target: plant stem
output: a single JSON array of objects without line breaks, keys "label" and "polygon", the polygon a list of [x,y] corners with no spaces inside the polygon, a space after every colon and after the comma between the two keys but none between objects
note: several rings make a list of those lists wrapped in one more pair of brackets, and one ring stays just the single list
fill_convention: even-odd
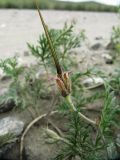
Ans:
[{"label": "plant stem", "polygon": [[[66,100],[68,103],[70,107],[71,111],[76,112],[77,112],[77,111],[73,103],[70,95],[68,95],[67,97],[66,95]],[[80,112],[78,112],[78,115],[88,123],[96,125],[96,122],[90,119],[84,115]]]},{"label": "plant stem", "polygon": [[105,147],[106,152],[106,156],[108,160],[109,159],[109,155],[106,142],[103,132],[101,128],[101,120],[99,124],[97,127],[97,134],[96,141],[99,134],[100,134],[102,140]]},{"label": "plant stem", "polygon": [[60,140],[66,144],[71,145],[71,144],[67,139],[60,137]]},{"label": "plant stem", "polygon": [[66,95],[66,99],[68,103],[70,106],[71,111],[77,112],[75,111],[77,111],[72,101],[70,93],[67,97]]}]

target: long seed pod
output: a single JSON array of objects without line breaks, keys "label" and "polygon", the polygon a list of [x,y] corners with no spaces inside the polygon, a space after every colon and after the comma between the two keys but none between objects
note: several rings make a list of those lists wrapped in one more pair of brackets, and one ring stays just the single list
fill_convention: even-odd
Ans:
[{"label": "long seed pod", "polygon": [[51,54],[55,64],[57,72],[57,73],[61,78],[62,73],[62,69],[59,63],[59,61],[54,47],[53,44],[51,37],[50,37],[48,29],[45,23],[39,8],[39,6],[37,2],[37,0],[35,0],[35,5],[36,3],[37,10],[39,14],[40,19],[42,23],[42,25],[44,29],[47,40],[51,51]]}]

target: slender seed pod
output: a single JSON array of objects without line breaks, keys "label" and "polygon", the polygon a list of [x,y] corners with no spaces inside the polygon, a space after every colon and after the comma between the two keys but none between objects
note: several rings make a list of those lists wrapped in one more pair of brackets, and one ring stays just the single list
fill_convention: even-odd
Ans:
[{"label": "slender seed pod", "polygon": [[60,91],[62,96],[65,97],[69,95],[71,91],[71,82],[69,78],[68,72],[63,72],[61,66],[60,66],[58,58],[53,44],[51,37],[50,37],[48,29],[45,23],[41,13],[39,9],[39,4],[38,6],[37,0],[35,0],[36,5],[38,13],[39,13],[39,16],[42,23],[42,25],[44,29],[47,40],[51,51],[52,58],[53,58],[57,73],[57,75],[56,82],[58,87]]}]

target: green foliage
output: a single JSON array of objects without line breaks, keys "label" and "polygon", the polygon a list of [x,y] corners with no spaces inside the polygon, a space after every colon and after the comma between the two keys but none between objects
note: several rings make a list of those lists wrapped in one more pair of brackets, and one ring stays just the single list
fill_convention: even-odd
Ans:
[{"label": "green foliage", "polygon": [[37,107],[39,107],[40,100],[42,97],[46,97],[47,95],[46,91],[45,84],[44,80],[35,78],[35,74],[36,74],[34,69],[32,68],[30,69],[29,67],[29,69],[25,71],[24,78],[21,82],[17,83],[17,85],[14,84],[10,86],[8,94],[13,98],[11,99],[14,99],[16,106],[22,109],[24,109],[28,107],[32,107],[36,110]]},{"label": "green foliage", "polygon": [[117,27],[114,26],[113,29],[113,33],[112,37],[114,45],[115,44],[120,43],[120,27],[119,26]]},{"label": "green foliage", "polygon": [[[71,79],[74,86],[72,91],[73,103],[71,97],[67,93],[67,96],[63,96],[68,103],[65,103],[60,100],[63,103],[60,103],[59,111],[65,115],[68,119],[67,124],[67,132],[60,137],[56,133],[57,137],[57,142],[59,139],[63,140],[64,145],[60,148],[62,148],[58,153],[54,160],[63,160],[67,159],[71,160],[75,159],[88,160],[100,160],[101,158],[104,160],[108,159],[109,157],[107,149],[108,144],[112,142],[109,139],[110,134],[111,130],[111,126],[116,126],[115,119],[116,114],[120,111],[120,107],[116,103],[116,98],[114,92],[111,92],[111,87],[110,81],[105,80],[104,90],[102,94],[95,94],[91,96],[86,96],[86,92],[80,82],[76,83],[78,79],[84,76],[90,76],[100,74],[98,75],[104,77],[104,74],[95,70],[89,70],[83,73],[81,72],[73,75]],[[36,2],[36,4],[40,17],[45,32],[46,38],[42,35],[39,44],[37,48],[28,44],[29,48],[30,48],[33,55],[40,58],[44,65],[48,67],[48,63],[50,59],[50,52],[55,64],[56,70],[62,66],[66,69],[65,65],[66,63],[69,70],[70,68],[66,62],[66,59],[70,60],[69,53],[70,49],[79,46],[81,41],[79,39],[81,36],[77,36],[73,35],[72,25],[69,27],[65,26],[62,30],[50,30],[48,31],[38,6]],[[94,121],[82,114],[81,106],[88,103],[92,103],[99,98],[104,98],[104,103],[103,108],[100,114],[96,116],[96,120]],[[68,77],[63,77],[64,73],[61,71],[58,75],[59,85],[60,89],[64,91],[67,87],[69,79]],[[49,47],[47,47],[47,43],[49,44],[51,51],[49,51]],[[57,66],[56,63],[60,64],[59,61],[61,65]],[[55,53],[54,48],[56,50],[57,56]],[[82,39],[84,38],[83,33],[82,35]],[[75,107],[73,101],[76,105]],[[50,131],[52,133],[54,132]]]},{"label": "green foliage", "polygon": [[50,56],[48,52],[49,52],[48,43],[47,45],[47,40],[44,34],[42,34],[39,38],[39,42],[38,40],[39,45],[35,46],[28,43],[28,46],[33,56],[35,56],[35,57],[40,59],[43,63],[47,60],[45,59],[49,59]]},{"label": "green foliage", "polygon": [[25,106],[28,107],[30,106],[34,108],[32,109],[35,109],[39,107],[40,105],[39,106],[41,98],[45,97],[44,98],[48,95],[49,92],[45,91],[48,89],[46,89],[46,85],[44,79],[43,80],[41,76],[41,79],[39,79],[35,78],[35,70],[33,69],[30,70],[30,69],[26,72],[25,76],[25,80],[24,85],[23,91],[22,89],[20,96],[21,95],[22,100],[26,101],[23,103],[27,105]]},{"label": "green foliage", "polygon": [[117,69],[113,75],[111,76],[110,85],[112,90],[114,91],[116,95],[120,95],[120,69]]},{"label": "green foliage", "polygon": [[18,66],[17,58],[15,57],[11,58],[8,58],[4,60],[0,60],[0,67],[6,75],[7,75],[14,79],[15,81],[18,80],[19,75],[22,73],[24,68],[20,66]]},{"label": "green foliage", "polygon": [[[53,44],[56,51],[58,58],[59,56],[59,61],[60,61],[63,67],[66,71],[70,66],[71,62],[73,62],[69,55],[69,51],[73,48],[79,47],[81,44],[84,39],[85,41],[85,36],[84,31],[81,31],[78,35],[74,34],[74,26],[73,24],[69,25],[65,24],[63,28],[61,29],[51,29],[50,28],[49,33],[52,38]],[[45,34],[42,34],[39,38],[38,45],[36,46],[32,45],[29,43],[28,42],[28,46],[30,50],[32,55],[40,59],[40,64],[44,65],[45,68],[51,66],[51,56],[50,51],[47,40]],[[52,62],[53,64],[53,61]]]},{"label": "green foliage", "polygon": [[17,137],[16,139],[15,136],[13,134],[7,133],[9,134],[6,134],[2,136],[0,136],[0,148],[7,144],[11,143],[16,141]]},{"label": "green foliage", "polygon": [[69,121],[66,125],[69,130],[66,134],[65,137],[68,141],[69,143],[64,145],[60,151],[58,152],[57,156],[53,158],[54,160],[73,159],[75,160],[81,158],[79,159],[88,160],[86,159],[93,160],[101,160],[106,160],[107,156],[106,152],[108,152],[106,148],[113,142],[113,137],[112,135],[114,131],[114,129],[120,125],[117,118],[120,112],[120,106],[118,101],[116,97],[118,94],[119,86],[119,75],[117,74],[113,75],[111,80],[105,81],[105,89],[98,91],[91,92],[89,96],[86,95],[87,91],[83,89],[80,83],[79,78],[83,78],[83,76],[92,76],[94,75],[101,76],[104,78],[107,76],[99,70],[91,69],[84,72],[80,72],[73,75],[72,76],[73,87],[72,92],[73,99],[78,112],[82,110],[82,106],[83,108],[86,104],[93,103],[94,105],[94,102],[102,98],[104,101],[103,108],[101,112],[97,118],[99,119],[98,122],[99,126],[96,129],[82,121],[80,119],[76,113],[69,112],[69,108],[68,104],[64,101],[61,101],[59,105],[59,112],[64,114],[68,117]]},{"label": "green foliage", "polygon": [[106,133],[106,132],[110,132],[111,130],[110,126],[112,126],[112,128],[115,124],[115,119],[116,115],[120,110],[120,106],[118,106],[116,102],[116,98],[113,91],[111,92],[109,87],[110,86],[106,87],[105,94],[104,106],[102,110],[100,121],[100,122],[99,126],[103,135],[107,134]]},{"label": "green foliage", "polygon": [[21,93],[22,87],[23,89],[22,82],[20,80],[20,76],[23,72],[24,71],[24,67],[23,66],[19,66],[17,59],[17,57],[12,57],[14,58],[8,58],[4,60],[0,60],[0,67],[7,76],[11,77],[12,81],[9,87],[8,92],[7,92],[3,95],[0,97],[0,102],[2,103],[6,102],[10,100],[13,100],[16,106],[19,106],[21,103],[21,97],[19,95],[20,91]]},{"label": "green foliage", "polygon": [[93,68],[91,68],[84,72],[81,71],[81,72],[74,73],[71,77],[72,83],[72,95],[74,98],[74,102],[77,106],[78,109],[79,107],[79,109],[90,103],[93,103],[98,100],[104,98],[105,94],[104,90],[97,91],[97,90],[93,92],[89,90],[88,91],[82,83],[81,84],[81,79],[83,79],[85,77],[91,77],[95,76],[98,77],[102,77],[104,79],[106,77],[104,73],[97,69]]},{"label": "green foliage", "polygon": [[86,124],[82,121],[80,119],[77,113],[71,113],[73,114],[69,115],[69,120],[70,120],[68,125],[69,131],[65,137],[68,141],[70,143],[64,144],[64,146],[55,158],[53,158],[54,160],[73,159],[78,159],[80,158],[82,160],[100,160],[103,151],[100,150],[103,150],[103,146],[100,142],[98,146],[95,145],[94,140],[92,136],[93,132],[91,126],[90,126]]},{"label": "green foliage", "polygon": [[120,26],[115,27],[114,25],[113,29],[112,36],[111,40],[112,38],[112,42],[114,46],[114,47],[119,54],[120,54]]},{"label": "green foliage", "polygon": [[[69,120],[66,125],[69,130],[66,134],[65,137],[68,141],[70,143],[64,144],[64,145],[55,158],[53,158],[54,160],[73,159],[78,159],[76,158],[83,160],[106,160],[107,158],[106,151],[105,151],[108,145],[113,141],[112,132],[114,132],[113,127],[114,129],[117,125],[119,128],[119,123],[116,117],[120,112],[120,105],[118,105],[113,91],[111,91],[110,84],[106,84],[105,87],[105,91],[104,91],[100,93],[93,93],[95,94],[88,97],[87,97],[81,92],[80,94],[80,90],[76,93],[76,97],[74,94],[74,100],[77,99],[76,105],[78,111],[81,111],[81,107],[85,105],[86,104],[93,103],[100,98],[104,98],[104,103],[103,108],[100,115],[98,116],[102,117],[99,120],[99,125],[96,129],[90,125],[88,125],[83,121],[80,120],[80,118],[77,113],[69,112],[69,107],[67,103],[61,101],[59,108],[59,112],[66,114]],[[103,138],[104,136],[105,140],[104,142]]]},{"label": "green foliage", "polygon": [[[50,9],[67,10],[83,10],[96,11],[100,11],[115,12],[119,9],[118,8],[114,6],[108,5],[92,2],[80,2],[76,3],[70,2],[62,2],[55,0],[40,0],[40,8],[43,9]],[[13,1],[9,0],[1,0],[0,3],[0,8],[29,8],[33,9],[35,8],[34,1],[32,0],[11,0]]]},{"label": "green foliage", "polygon": [[[12,79],[11,83],[8,90],[5,94],[0,97],[0,102],[1,104],[10,100],[14,101],[16,107],[22,109],[24,109],[29,106],[34,107],[32,108],[39,106],[38,100],[39,100],[41,95],[42,95],[46,96],[44,86],[44,81],[39,79],[36,79],[35,77],[35,73],[36,75],[34,68],[24,69],[24,67],[18,65],[18,62],[16,57],[12,57],[14,58],[10,58],[3,60],[0,61],[0,67],[6,75],[11,77]],[[37,105],[34,105],[35,104]]]},{"label": "green foliage", "polygon": [[88,69],[84,72],[80,71],[73,74],[71,77],[72,82],[75,83],[78,79],[84,77],[82,76],[86,76],[90,77],[94,75],[95,76],[105,77],[105,76],[104,72],[99,70],[100,69],[94,68],[90,68]]},{"label": "green foliage", "polygon": [[20,98],[17,93],[17,90],[15,85],[12,85],[12,87],[10,86],[8,90],[9,91],[4,94],[5,95],[0,96],[0,104],[6,103],[11,100],[13,100],[16,106],[18,106],[20,103]]}]

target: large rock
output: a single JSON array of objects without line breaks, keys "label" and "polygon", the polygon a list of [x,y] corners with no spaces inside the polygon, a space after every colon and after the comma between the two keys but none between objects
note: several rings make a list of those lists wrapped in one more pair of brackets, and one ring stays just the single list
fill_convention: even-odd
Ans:
[{"label": "large rock", "polygon": [[19,144],[17,143],[12,143],[7,145],[6,144],[3,148],[2,146],[2,149],[0,149],[1,152],[2,150],[2,154],[0,151],[0,156],[0,160],[19,160],[20,158]]},{"label": "large rock", "polygon": [[[17,159],[18,157],[17,156],[20,154],[16,154],[16,150],[17,151],[20,149],[16,149],[16,143],[15,143],[17,139],[17,137],[21,134],[23,130],[24,124],[23,122],[15,118],[11,117],[7,117],[0,119],[0,137],[1,137],[5,136],[9,134],[14,135],[13,139],[9,140],[9,138],[3,146],[1,146],[0,151],[0,160],[17,160]],[[11,153],[10,155],[11,151],[13,151],[12,154]],[[12,158],[15,157],[17,157],[17,158]]]},{"label": "large rock", "polygon": [[10,133],[16,135],[14,136],[19,136],[23,130],[24,124],[23,122],[13,117],[6,117],[1,119],[0,120],[0,136],[6,135],[6,134]]}]

